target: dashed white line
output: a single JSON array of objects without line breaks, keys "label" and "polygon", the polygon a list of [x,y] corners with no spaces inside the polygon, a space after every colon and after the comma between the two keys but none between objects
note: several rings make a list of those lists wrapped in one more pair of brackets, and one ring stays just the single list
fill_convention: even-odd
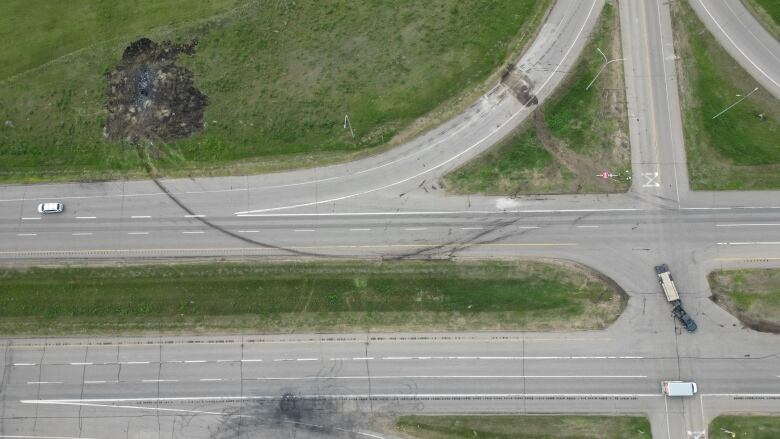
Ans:
[{"label": "dashed white line", "polygon": [[256,230],[238,230],[238,233],[257,233],[260,231]]},{"label": "dashed white line", "polygon": [[215,382],[222,381],[222,379],[220,378],[202,378],[198,380],[202,382]]},{"label": "dashed white line", "polygon": [[374,357],[353,357],[352,360],[357,361],[361,361],[374,360]]},{"label": "dashed white line", "polygon": [[148,232],[129,232],[126,234],[131,235],[147,235],[150,233]]},{"label": "dashed white line", "polygon": [[84,384],[104,384],[108,383],[104,380],[97,380],[93,381],[84,381]]},{"label": "dashed white line", "polygon": [[357,231],[369,231],[372,229],[368,228],[351,228],[348,230],[353,232]]},{"label": "dashed white line", "polygon": [[780,242],[718,242],[717,245],[780,245]]},{"label": "dashed white line", "polygon": [[13,366],[35,366],[38,364],[36,363],[13,363]]},{"label": "dashed white line", "polygon": [[148,215],[147,215],[134,215],[130,217],[133,219],[147,219],[152,217]]},{"label": "dashed white line", "polygon": [[[129,361],[125,362],[119,362],[119,364],[131,365],[146,364],[150,364],[150,362],[148,361]],[[107,364],[109,364],[108,362]]]},{"label": "dashed white line", "polygon": [[23,217],[20,219],[25,220],[39,220],[42,218],[38,217]]},{"label": "dashed white line", "polygon": [[57,381],[28,381],[27,383],[28,385],[47,384],[63,384],[63,382]]},{"label": "dashed white line", "polygon": [[[239,361],[244,362],[261,362],[264,360],[260,359],[242,359]],[[217,362],[223,361],[228,362],[233,361],[235,360],[220,360]]]},{"label": "dashed white line", "polygon": [[598,228],[601,226],[595,225],[578,225],[577,228]]},{"label": "dashed white line", "polygon": [[18,236],[37,236],[37,234],[33,233],[19,233],[15,235]]},{"label": "dashed white line", "polygon": [[461,227],[460,230],[483,230],[483,227]]},{"label": "dashed white line", "polygon": [[96,217],[94,216],[77,216],[76,219],[96,219]]},{"label": "dashed white line", "polygon": [[405,231],[423,231],[428,229],[424,227],[417,227],[415,228],[404,228]]},{"label": "dashed white line", "polygon": [[315,232],[315,230],[313,229],[294,229],[294,232]]},{"label": "dashed white line", "polygon": [[536,226],[519,226],[516,228],[521,229],[537,229],[540,227]]},{"label": "dashed white line", "polygon": [[716,227],[744,227],[765,226],[780,226],[780,223],[745,223],[741,224],[735,223],[733,224],[716,224]]},{"label": "dashed white line", "polygon": [[206,360],[184,360],[184,363],[206,363]]},{"label": "dashed white line", "polygon": [[89,236],[93,234],[94,233],[88,232],[75,232],[77,233],[72,233],[72,236]]},{"label": "dashed white line", "polygon": [[195,214],[193,215],[184,215],[185,218],[202,218],[206,217],[206,215],[200,214]]},{"label": "dashed white line", "polygon": [[180,233],[185,234],[203,234],[206,232],[204,231],[183,231]]},{"label": "dashed white line", "polygon": [[395,379],[636,379],[647,378],[647,375],[412,375],[404,376],[382,375],[372,375],[370,376],[317,376],[295,377],[258,377],[254,380],[281,381],[324,380],[349,380],[378,379],[388,380]]},{"label": "dashed white line", "polygon": [[178,382],[178,380],[168,379],[145,379],[140,382],[145,383],[150,383],[169,382]]},{"label": "dashed white line", "polygon": [[93,365],[93,363],[91,362],[72,362],[69,364],[75,366],[86,365]]},{"label": "dashed white line", "polygon": [[318,358],[297,358],[296,361],[317,361],[320,359]]}]

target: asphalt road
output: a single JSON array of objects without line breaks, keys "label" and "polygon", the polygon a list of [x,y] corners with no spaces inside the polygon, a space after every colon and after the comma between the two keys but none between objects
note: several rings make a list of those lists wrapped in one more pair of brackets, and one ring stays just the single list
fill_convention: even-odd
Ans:
[{"label": "asphalt road", "polygon": [[[447,196],[436,178],[492,145],[521,122],[530,113],[500,84],[461,115],[417,139],[389,152],[348,164],[260,176],[0,187],[0,260],[7,265],[184,258],[398,257],[472,258],[499,257],[563,258],[583,263],[611,276],[631,296],[625,314],[607,331],[570,333],[388,334],[42,340],[6,340],[0,396],[0,435],[83,437],[250,437],[260,430],[263,437],[385,437],[371,420],[382,414],[401,412],[562,412],[647,413],[656,437],[692,437],[723,411],[778,411],[780,398],[777,337],[748,330],[709,300],[706,272],[716,268],[780,266],[780,195],[776,192],[707,193],[688,190],[668,5],[652,1],[620,2],[633,164],[633,188],[624,195],[574,195],[512,198]],[[541,101],[561,80],[582,49],[603,2],[558,1],[533,45],[517,64],[530,78]],[[671,266],[686,307],[700,326],[693,336],[676,326],[651,268],[662,261]],[[695,379],[702,393],[694,399],[664,399],[659,392],[661,379]],[[48,200],[65,201],[65,213],[39,216],[34,206]]]}]

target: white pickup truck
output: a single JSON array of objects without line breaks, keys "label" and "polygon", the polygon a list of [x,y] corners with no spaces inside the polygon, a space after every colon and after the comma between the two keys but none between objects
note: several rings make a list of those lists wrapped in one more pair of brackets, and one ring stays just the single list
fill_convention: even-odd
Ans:
[{"label": "white pickup truck", "polygon": [[696,394],[698,389],[697,384],[693,382],[675,381],[662,381],[662,390],[664,395],[672,397],[683,396],[692,396]]}]

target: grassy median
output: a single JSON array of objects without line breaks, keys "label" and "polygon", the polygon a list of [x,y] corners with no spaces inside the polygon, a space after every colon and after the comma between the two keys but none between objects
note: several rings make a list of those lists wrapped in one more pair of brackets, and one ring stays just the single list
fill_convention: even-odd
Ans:
[{"label": "grassy median", "polygon": [[[625,192],[631,184],[627,179],[630,162],[626,105],[621,62],[614,62],[608,65],[590,88],[585,90],[603,66],[603,58],[596,49],[601,49],[611,59],[622,57],[617,7],[607,2],[587,47],[558,92],[534,114],[533,120],[526,122],[516,133],[471,162],[445,176],[444,183],[450,191],[458,193],[480,193],[508,195],[524,194],[590,192]],[[605,170],[621,176],[606,182],[595,176]]]},{"label": "grassy median", "polygon": [[710,273],[709,280],[713,300],[738,318],[749,327],[756,330],[768,332],[780,333],[780,269],[758,269],[754,270],[739,270],[717,271]]},{"label": "grassy median", "polygon": [[[353,158],[388,143],[398,135],[412,135],[463,108],[492,84],[491,78],[532,39],[552,1],[548,0],[491,0],[472,2],[449,0],[375,2],[244,0],[172,0],[124,4],[106,0],[77,0],[62,2],[9,0],[0,3],[0,38],[14,42],[0,48],[0,181],[84,180],[143,175],[150,169],[165,175],[190,175],[244,173],[320,164]],[[193,71],[195,86],[210,99],[205,111],[205,130],[175,143],[157,139],[132,146],[105,141],[102,130],[106,117],[107,73],[118,63],[127,44],[142,36],[158,41],[199,42],[194,53],[177,61]],[[348,113],[355,137],[343,125]]]},{"label": "grassy median", "polygon": [[503,439],[537,439],[556,438],[579,439],[647,439],[652,438],[650,424],[647,418],[636,416],[589,416],[567,415],[539,415],[465,416],[403,416],[398,419],[396,428],[408,437],[419,439],[465,439],[480,438]]},{"label": "grassy median", "polygon": [[722,415],[717,417],[710,423],[709,430],[709,437],[713,439],[733,439],[737,438],[754,439],[774,439],[780,437],[780,416]]},{"label": "grassy median", "polygon": [[[780,188],[780,149],[777,142],[780,137],[780,102],[748,75],[720,45],[699,20],[687,2],[672,2],[672,6],[676,51],[678,58],[678,74],[687,156],[691,187],[696,190],[739,190]],[[738,101],[740,102],[718,116],[721,112]],[[740,99],[757,88],[747,99]]]},{"label": "grassy median", "polygon": [[602,328],[614,321],[623,309],[625,296],[593,273],[575,266],[524,261],[455,263],[449,262],[325,262],[242,264],[237,263],[81,268],[33,268],[26,270],[0,270],[0,332],[45,334],[94,332],[235,330],[265,332],[365,330],[370,329],[447,330],[454,329],[529,329],[540,330]]},{"label": "grassy median", "polygon": [[775,0],[743,0],[743,2],[751,12],[775,38],[780,38],[780,3]]}]

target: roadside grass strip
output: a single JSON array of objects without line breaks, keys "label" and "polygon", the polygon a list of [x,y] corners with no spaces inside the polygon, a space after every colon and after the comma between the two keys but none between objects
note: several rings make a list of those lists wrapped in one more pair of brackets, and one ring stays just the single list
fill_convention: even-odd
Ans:
[{"label": "roadside grass strip", "polygon": [[691,188],[695,190],[752,190],[780,188],[780,102],[748,75],[720,45],[700,21],[686,2],[674,2],[672,6],[679,84],[687,157]]},{"label": "roadside grass strip", "polygon": [[50,334],[107,333],[141,331],[197,332],[209,330],[269,332],[350,331],[369,329],[404,330],[460,330],[479,329],[512,330],[593,329],[606,327],[618,317],[625,305],[625,294],[611,282],[580,266],[526,261],[444,262],[394,262],[223,263],[116,267],[80,267],[13,269],[0,269],[0,332],[7,334]]},{"label": "roadside grass strip", "polygon": [[648,439],[652,437],[649,419],[638,416],[593,416],[571,415],[485,415],[435,416],[414,415],[399,417],[396,421],[396,429],[404,434],[417,439],[464,439],[479,438],[510,439],[566,438],[597,439]]},{"label": "roadside grass strip", "polygon": [[739,438],[762,439],[774,439],[780,437],[780,416],[762,416],[740,415],[722,415],[717,417],[710,423],[709,430],[709,437],[713,439],[728,439]]},{"label": "roadside grass strip", "polygon": [[780,333],[780,269],[754,269],[752,270],[737,270],[715,271],[709,274],[709,281],[712,294],[712,300],[735,316],[747,326],[755,330],[766,332]]}]

